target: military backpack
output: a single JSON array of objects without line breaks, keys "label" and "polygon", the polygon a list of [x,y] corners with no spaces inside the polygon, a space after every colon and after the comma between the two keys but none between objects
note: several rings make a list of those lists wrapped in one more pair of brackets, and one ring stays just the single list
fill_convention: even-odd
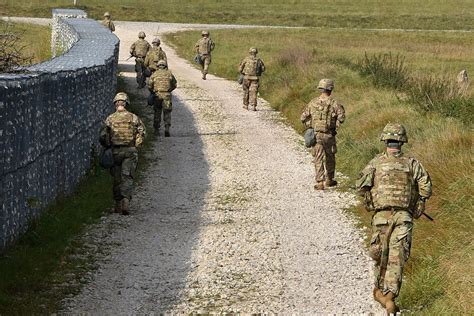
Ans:
[{"label": "military backpack", "polygon": [[330,98],[325,99],[321,98],[318,98],[310,102],[310,109],[312,126],[316,132],[329,133],[331,126],[332,112],[333,104],[334,100]]}]

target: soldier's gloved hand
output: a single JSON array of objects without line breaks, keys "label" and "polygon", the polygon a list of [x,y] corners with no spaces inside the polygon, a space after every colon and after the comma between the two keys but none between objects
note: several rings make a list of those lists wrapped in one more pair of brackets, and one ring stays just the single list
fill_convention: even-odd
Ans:
[{"label": "soldier's gloved hand", "polygon": [[135,146],[136,148],[140,148],[142,143],[143,143],[143,141],[142,137],[137,137],[135,142]]},{"label": "soldier's gloved hand", "polygon": [[415,219],[418,219],[424,213],[426,205],[426,200],[425,198],[420,196],[414,210],[413,214],[412,214]]}]

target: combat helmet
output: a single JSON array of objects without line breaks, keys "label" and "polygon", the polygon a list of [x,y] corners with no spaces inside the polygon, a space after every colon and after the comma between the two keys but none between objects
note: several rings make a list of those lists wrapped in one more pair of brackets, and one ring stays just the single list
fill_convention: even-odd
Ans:
[{"label": "combat helmet", "polygon": [[167,67],[167,63],[166,61],[162,59],[163,60],[159,60],[156,65],[157,65],[158,68],[165,68]]},{"label": "combat helmet", "polygon": [[249,53],[252,54],[257,54],[258,52],[258,48],[254,47],[252,47],[249,49]]},{"label": "combat helmet", "polygon": [[145,38],[146,36],[145,32],[141,31],[140,31],[138,35],[139,38]]},{"label": "combat helmet", "polygon": [[160,39],[157,37],[155,37],[152,42],[152,44],[155,44],[160,45],[161,43]]},{"label": "combat helmet", "polygon": [[407,143],[408,139],[405,127],[402,125],[398,123],[388,123],[384,128],[381,135],[380,140],[383,141],[390,140],[394,140],[400,142]]},{"label": "combat helmet", "polygon": [[332,91],[334,88],[334,81],[331,79],[321,79],[319,82],[317,89],[322,89]]},{"label": "combat helmet", "polygon": [[207,31],[202,31],[201,35],[204,36],[206,35],[209,36],[209,32]]},{"label": "combat helmet", "polygon": [[129,99],[127,94],[123,92],[120,92],[116,94],[113,100],[114,105],[116,103],[114,102],[121,101],[125,101],[127,105],[128,103],[129,105]]},{"label": "combat helmet", "polygon": [[110,13],[109,12],[105,12],[103,16],[106,17],[110,17]]}]

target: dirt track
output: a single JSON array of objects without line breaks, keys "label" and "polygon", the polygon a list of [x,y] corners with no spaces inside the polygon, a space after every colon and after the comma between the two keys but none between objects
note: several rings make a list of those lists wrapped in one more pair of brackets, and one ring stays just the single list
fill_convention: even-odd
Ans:
[{"label": "dirt track", "polygon": [[[173,124],[170,138],[159,137],[147,154],[152,162],[132,202],[133,214],[126,218],[114,214],[104,221],[115,222],[111,231],[103,231],[107,225],[100,225],[90,232],[97,244],[107,245],[105,254],[99,258],[99,267],[78,296],[65,300],[65,312],[102,314],[185,313],[193,312],[243,312],[368,314],[380,311],[371,300],[371,264],[362,245],[362,234],[342,209],[355,202],[351,195],[332,190],[316,194],[312,189],[314,172],[311,155],[305,150],[300,136],[282,122],[280,115],[265,105],[260,105],[258,113],[245,111],[241,108],[241,92],[237,84],[210,75],[207,81],[201,80],[200,72],[179,57],[167,46],[162,44],[168,55],[170,68],[178,78],[178,88],[174,94]],[[149,23],[117,22],[117,34],[121,40],[120,68],[127,81],[130,91],[136,89],[132,61],[126,62],[129,47],[140,30],[145,30],[150,41],[157,29],[160,33],[197,26]],[[142,90],[143,102],[146,95]]]}]

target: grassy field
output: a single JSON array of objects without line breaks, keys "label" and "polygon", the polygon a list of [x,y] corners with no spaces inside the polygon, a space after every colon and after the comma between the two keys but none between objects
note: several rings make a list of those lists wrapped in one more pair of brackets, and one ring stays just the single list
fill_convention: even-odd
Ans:
[{"label": "grassy field", "polygon": [[42,26],[26,24],[14,23],[7,25],[7,22],[0,21],[0,29],[3,31],[8,30],[18,36],[20,36],[16,46],[21,51],[22,55],[29,58],[31,63],[38,63],[51,58],[51,28],[47,26]]},{"label": "grassy field", "polygon": [[[325,0],[225,0],[175,0],[171,1],[157,0],[77,0],[77,8],[85,9],[92,18],[100,19],[105,11],[109,11],[115,20],[130,20],[197,23],[226,23],[272,25],[371,28],[453,29],[472,29],[474,25],[474,6],[471,0],[453,0],[449,1],[429,0],[357,0],[341,0],[329,2]],[[50,17],[52,8],[65,7],[73,8],[73,0],[0,0],[0,15]]]},{"label": "grassy field", "polygon": [[[466,68],[469,74],[474,73],[474,34],[460,33],[418,33],[324,30],[221,30],[210,33],[217,45],[209,72],[231,79],[236,80],[239,61],[246,56],[249,47],[257,45],[268,69],[262,80],[261,95],[286,116],[290,125],[302,132],[299,116],[305,103],[317,95],[316,86],[320,78],[334,78],[336,83],[335,96],[346,108],[347,118],[338,135],[338,170],[350,177],[350,182],[342,185],[349,189],[358,173],[371,158],[383,149],[378,135],[388,121],[399,121],[407,127],[410,141],[403,149],[418,158],[430,173],[434,184],[434,194],[428,205],[428,213],[437,219],[434,224],[424,219],[416,220],[412,253],[406,271],[406,277],[399,302],[403,308],[422,315],[446,315],[473,314],[473,279],[472,208],[473,185],[472,146],[472,109],[464,107],[474,103],[472,85],[465,103],[453,103],[451,112],[445,113],[442,102],[438,108],[422,108],[409,97],[413,85],[430,82],[430,78],[441,77],[451,86],[460,70]],[[376,87],[372,76],[364,74],[363,62],[366,51],[369,57],[390,51],[405,57],[404,66],[409,80],[398,89],[391,87]],[[189,32],[168,35],[166,39],[175,45],[180,55],[192,61],[193,56],[192,47],[200,32]],[[370,225],[370,214],[360,207],[354,210],[364,225]]]}]

